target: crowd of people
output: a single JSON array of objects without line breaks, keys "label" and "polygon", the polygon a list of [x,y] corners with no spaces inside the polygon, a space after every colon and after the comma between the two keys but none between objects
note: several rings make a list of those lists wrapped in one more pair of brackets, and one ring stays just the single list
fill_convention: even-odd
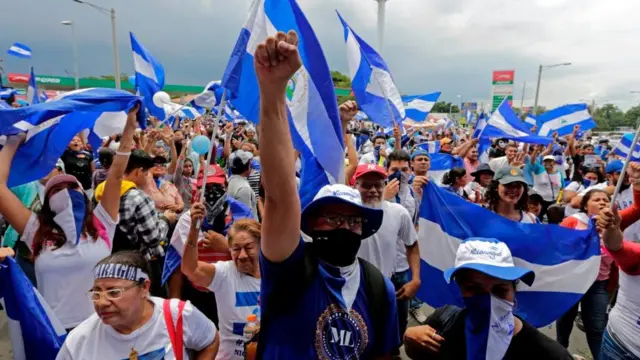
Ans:
[{"label": "crowd of people", "polygon": [[[121,135],[105,138],[101,149],[91,149],[81,134],[76,135],[48,175],[37,181],[9,189],[7,182],[13,157],[25,136],[10,136],[0,152],[0,212],[4,226],[0,258],[13,257],[69,333],[56,359],[246,359],[388,359],[400,356],[402,346],[411,359],[529,359],[571,359],[568,340],[576,321],[582,324],[593,359],[640,359],[640,163],[631,163],[623,174],[623,163],[604,141],[594,144],[590,136],[579,137],[579,128],[543,147],[495,138],[487,154],[478,154],[478,141],[467,126],[395,129],[389,134],[371,123],[354,120],[359,106],[351,100],[339,106],[345,145],[345,181],[320,188],[312,201],[302,209],[298,194],[301,157],[293,148],[287,116],[286,84],[301,65],[295,32],[273,36],[256,46],[256,70],[260,87],[260,128],[244,122],[220,122],[209,116],[167,124],[152,118],[146,130],[139,130],[134,108]],[[598,276],[582,299],[556,322],[557,339],[551,339],[513,313],[518,282],[531,286],[537,277],[532,270],[515,265],[509,249],[501,239],[470,238],[463,241],[445,278],[458,284],[466,307],[445,306],[432,311],[415,296],[421,286],[430,289],[421,277],[418,223],[424,188],[429,182],[517,223],[554,224],[578,230],[587,229],[594,218],[601,238],[601,264]],[[432,155],[420,144],[437,141],[440,154],[449,154],[457,165],[439,178],[429,175]],[[487,340],[488,311],[498,311],[505,327],[500,338]],[[191,149],[191,138],[207,135],[214,143],[210,160]],[[259,320],[259,333],[247,340],[245,326],[249,318]],[[613,209],[610,205],[616,184],[622,184]],[[258,342],[256,351],[248,351],[250,342]],[[421,325],[408,327],[411,318]]]}]

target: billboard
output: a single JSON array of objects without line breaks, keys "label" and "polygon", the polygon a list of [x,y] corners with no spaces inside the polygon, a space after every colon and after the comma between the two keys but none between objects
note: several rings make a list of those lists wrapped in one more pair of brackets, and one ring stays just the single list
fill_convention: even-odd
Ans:
[{"label": "billboard", "polygon": [[476,102],[463,102],[461,105],[461,110],[464,114],[467,110],[473,112],[477,112],[478,108],[478,103]]},{"label": "billboard", "polygon": [[515,74],[515,70],[495,70],[492,74],[492,111],[495,111],[497,107],[501,104],[505,97],[511,106],[513,97],[513,87]]}]

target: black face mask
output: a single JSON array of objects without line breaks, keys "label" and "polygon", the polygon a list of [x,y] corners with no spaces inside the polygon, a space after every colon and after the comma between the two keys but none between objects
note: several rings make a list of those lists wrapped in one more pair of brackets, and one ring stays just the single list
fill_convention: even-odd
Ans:
[{"label": "black face mask", "polygon": [[338,229],[322,231],[314,231],[310,234],[313,240],[312,245],[315,252],[318,258],[331,265],[341,267],[348,266],[354,263],[356,256],[361,244],[361,236],[347,229],[339,228]]},{"label": "black face mask", "polygon": [[226,196],[225,190],[221,186],[217,186],[213,184],[208,184],[205,189],[205,203],[206,213],[204,221],[202,223],[202,230],[212,230],[222,234],[225,226],[225,219],[227,207]]}]

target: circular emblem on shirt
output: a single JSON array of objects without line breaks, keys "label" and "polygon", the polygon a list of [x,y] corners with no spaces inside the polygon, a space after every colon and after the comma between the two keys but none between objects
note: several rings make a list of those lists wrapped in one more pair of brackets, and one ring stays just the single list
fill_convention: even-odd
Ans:
[{"label": "circular emblem on shirt", "polygon": [[348,313],[338,305],[330,304],[318,319],[315,338],[315,346],[318,360],[327,360],[357,359],[361,357],[369,342],[368,333],[365,321],[359,313],[352,309]]},{"label": "circular emblem on shirt", "polygon": [[513,177],[514,176],[518,175],[518,170],[516,168],[512,168],[510,171],[510,173]]}]

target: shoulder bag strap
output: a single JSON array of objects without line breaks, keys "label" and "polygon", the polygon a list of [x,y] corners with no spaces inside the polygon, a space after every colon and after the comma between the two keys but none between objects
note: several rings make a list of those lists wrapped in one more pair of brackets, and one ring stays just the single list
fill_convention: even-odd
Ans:
[{"label": "shoulder bag strap", "polygon": [[163,303],[163,311],[166,325],[176,360],[183,360],[183,312],[186,302],[184,301],[179,301],[178,310],[178,316],[175,328],[174,325],[170,303],[171,299],[165,299]]}]

